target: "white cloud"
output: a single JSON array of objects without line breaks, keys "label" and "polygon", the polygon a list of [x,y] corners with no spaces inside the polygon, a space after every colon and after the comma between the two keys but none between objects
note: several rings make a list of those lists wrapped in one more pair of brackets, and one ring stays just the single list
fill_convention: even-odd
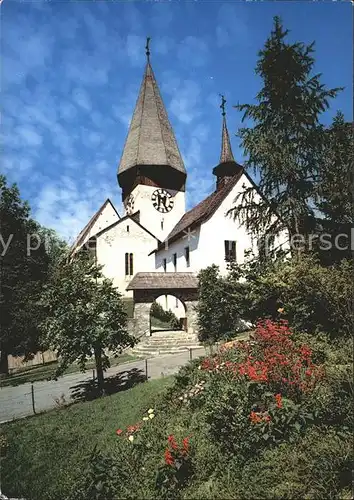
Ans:
[{"label": "white cloud", "polygon": [[185,80],[181,85],[176,91],[170,103],[169,107],[172,113],[183,123],[188,124],[198,117],[199,113],[197,110],[197,107],[201,91],[200,86],[195,82],[191,80]]},{"label": "white cloud", "polygon": [[144,37],[132,34],[128,34],[126,41],[126,53],[128,57],[130,63],[134,66],[142,67],[146,59],[144,46],[145,48],[146,41]]},{"label": "white cloud", "polygon": [[38,146],[42,144],[43,140],[42,135],[37,132],[33,127],[29,126],[20,126],[16,128],[17,135],[18,134],[25,143],[29,146]]},{"label": "white cloud", "polygon": [[73,104],[69,102],[61,101],[59,106],[59,110],[61,117],[68,121],[72,121],[77,115],[77,109]]},{"label": "white cloud", "polygon": [[[34,217],[43,225],[56,231],[69,242],[73,242],[92,216],[103,203],[108,196],[114,200],[117,193],[111,188],[115,187],[103,182],[98,183],[93,181],[88,178],[77,180],[69,176],[63,176],[57,181],[47,180],[40,189],[36,198],[34,210]],[[117,209],[121,208],[119,202]]]},{"label": "white cloud", "polygon": [[91,101],[89,96],[86,90],[82,88],[75,88],[72,93],[73,99],[77,105],[87,111],[91,111],[92,107]]},{"label": "white cloud", "polygon": [[3,57],[2,80],[3,90],[12,84],[21,84],[29,74],[36,75],[36,79],[40,79],[42,71],[45,71],[52,58],[52,53],[54,41],[54,35],[50,33],[49,28],[44,25],[40,31],[30,24],[25,16],[17,16],[15,21],[3,23],[3,30],[2,36],[7,54]]},{"label": "white cloud", "polygon": [[246,16],[245,11],[237,6],[231,4],[223,3],[219,9],[217,18],[216,35],[216,39],[218,47],[222,47],[239,44],[241,41],[245,42],[249,41],[250,33]]},{"label": "white cloud", "polygon": [[177,56],[183,66],[191,65],[194,67],[199,67],[205,65],[207,61],[208,57],[208,49],[207,45],[203,39],[192,36],[187,36],[179,45],[177,52]]}]

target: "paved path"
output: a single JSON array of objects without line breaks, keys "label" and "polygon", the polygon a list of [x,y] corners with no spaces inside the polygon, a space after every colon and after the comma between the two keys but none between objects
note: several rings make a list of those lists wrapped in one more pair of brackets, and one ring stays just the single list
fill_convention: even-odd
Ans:
[{"label": "paved path", "polygon": [[[80,396],[85,386],[87,387],[92,379],[92,372],[78,373],[65,375],[56,381],[43,381],[33,383],[34,391],[35,409],[37,413],[57,407],[56,399],[63,397],[68,404]],[[0,388],[0,423],[26,416],[33,415],[31,388],[31,384],[27,383],[14,387],[6,387]],[[190,358],[189,350],[178,354],[157,357],[148,359],[147,364],[149,378],[156,378],[173,374],[177,372],[179,368],[188,362]],[[145,375],[145,360],[140,360],[115,366],[107,370],[105,377],[117,376],[112,382],[113,390],[128,381]],[[206,350],[202,347],[192,351],[192,358],[204,355]]]}]

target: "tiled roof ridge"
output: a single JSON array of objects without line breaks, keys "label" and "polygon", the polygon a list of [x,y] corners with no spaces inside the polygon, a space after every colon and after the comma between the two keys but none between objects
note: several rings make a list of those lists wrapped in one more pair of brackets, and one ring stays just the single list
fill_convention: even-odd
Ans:
[{"label": "tiled roof ridge", "polygon": [[[174,241],[180,237],[187,229],[206,221],[212,216],[242,176],[244,169],[242,168],[229,180],[222,189],[215,191],[202,200],[194,207],[184,214],[172,230],[167,237],[167,241]],[[160,245],[158,249],[162,248],[162,244]],[[203,211],[203,205],[205,205],[205,209]],[[198,213],[200,209],[202,209],[200,214]],[[195,215],[193,218],[193,212]]]}]

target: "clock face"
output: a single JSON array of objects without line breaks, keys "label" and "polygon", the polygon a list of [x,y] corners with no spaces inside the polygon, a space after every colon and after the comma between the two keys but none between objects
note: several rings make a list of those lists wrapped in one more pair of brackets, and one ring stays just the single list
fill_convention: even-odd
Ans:
[{"label": "clock face", "polygon": [[158,211],[162,213],[166,213],[172,210],[173,206],[174,206],[174,202],[171,194],[164,189],[159,188],[154,191],[151,198],[154,208]]},{"label": "clock face", "polygon": [[127,214],[131,214],[133,212],[134,208],[134,198],[132,194],[127,198],[127,199],[125,203],[125,209]]}]

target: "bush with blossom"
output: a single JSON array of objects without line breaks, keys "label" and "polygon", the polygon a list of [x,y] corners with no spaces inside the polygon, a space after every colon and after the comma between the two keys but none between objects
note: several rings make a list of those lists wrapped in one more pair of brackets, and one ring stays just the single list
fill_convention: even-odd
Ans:
[{"label": "bush with blossom", "polygon": [[306,344],[298,345],[292,340],[292,333],[286,321],[275,322],[266,320],[258,322],[252,341],[235,342],[222,349],[214,356],[204,358],[199,366],[199,372],[208,379],[211,390],[210,398],[206,403],[205,414],[211,433],[224,447],[234,449],[243,446],[248,449],[276,443],[294,436],[316,420],[316,412],[310,413],[304,403],[321,383],[324,376],[323,367],[315,364],[312,360],[312,351]]},{"label": "bush with blossom", "polygon": [[[347,381],[343,379],[336,364],[337,383],[330,382],[328,370],[323,367],[323,356],[318,357],[318,349],[312,349],[311,339],[295,339],[285,321],[274,322],[266,320],[258,324],[251,341],[228,343],[215,354],[194,361],[181,369],[172,388],[160,399],[155,409],[151,408],[140,415],[137,422],[116,431],[117,448],[110,474],[105,483],[97,471],[100,461],[94,470],[98,480],[95,488],[114,492],[111,498],[124,498],[130,500],[141,498],[179,499],[186,498],[246,498],[263,491],[267,498],[288,498],[294,485],[289,486],[294,475],[289,464],[284,462],[285,451],[299,455],[312,469],[311,454],[305,455],[308,441],[319,447],[328,435],[337,452],[332,453],[330,443],[327,447],[329,463],[334,470],[349,469],[348,446],[338,447],[339,443],[348,439],[350,417],[346,416],[351,404]],[[347,475],[335,477],[327,472],[323,476],[316,470],[306,477],[311,483],[310,491],[320,492],[323,497],[336,498],[333,494],[349,484]],[[258,470],[259,464],[270,473],[267,483],[260,488],[256,479],[248,479],[243,470]],[[276,461],[279,455],[290,479],[282,481]],[[308,488],[300,483],[293,490],[303,492],[305,498]],[[340,364],[347,359],[341,354]],[[313,478],[320,482],[314,485]],[[311,498],[321,498],[313,494]],[[192,434],[192,446],[189,438]]]},{"label": "bush with blossom", "polygon": [[180,489],[186,486],[186,484],[191,478],[193,470],[192,465],[190,445],[190,437],[184,437],[179,445],[175,437],[172,433],[167,439],[167,446],[164,452],[164,464],[159,468],[156,480],[156,485],[161,496],[171,498],[172,493],[177,493]]}]

